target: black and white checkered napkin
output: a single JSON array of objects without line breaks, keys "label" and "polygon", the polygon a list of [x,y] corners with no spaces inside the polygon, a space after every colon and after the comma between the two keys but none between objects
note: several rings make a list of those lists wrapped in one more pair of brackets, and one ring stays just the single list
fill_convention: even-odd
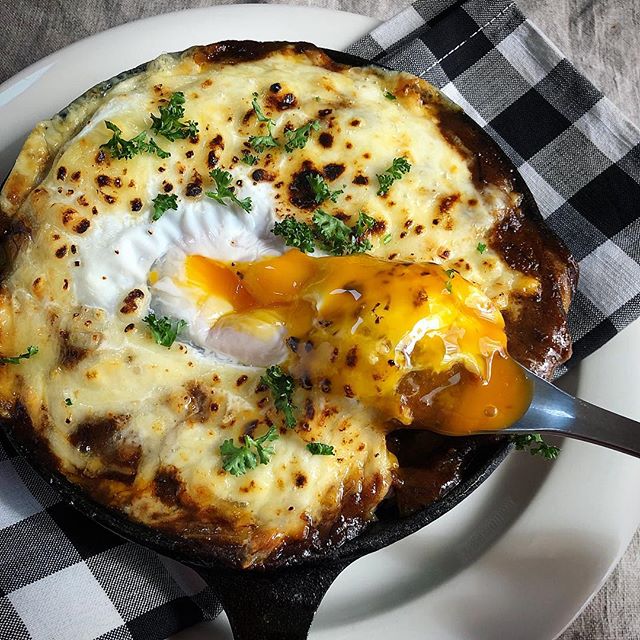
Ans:
[{"label": "black and white checkered napkin", "polygon": [[[515,163],[534,194],[548,225],[565,241],[580,264],[579,288],[569,318],[575,343],[573,363],[587,356],[640,315],[640,131],[627,121],[508,0],[421,0],[354,44],[349,51],[394,68],[406,70],[429,80],[466,110],[493,137]],[[61,502],[52,489],[33,474],[25,462],[0,444],[0,639],[66,640],[115,639],[160,639],[181,628],[207,618],[216,606],[213,597],[196,575],[174,563],[116,537]]]}]

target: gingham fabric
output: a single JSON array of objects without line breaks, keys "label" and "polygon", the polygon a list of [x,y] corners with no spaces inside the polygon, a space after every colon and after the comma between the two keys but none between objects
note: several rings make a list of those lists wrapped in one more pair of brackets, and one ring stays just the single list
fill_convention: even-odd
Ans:
[{"label": "gingham fabric", "polygon": [[0,436],[0,640],[161,640],[179,629],[216,616],[219,610],[217,600],[197,574],[176,562],[128,542],[105,529],[63,502],[55,491],[35,474],[21,457],[16,456],[9,444]]},{"label": "gingham fabric", "polygon": [[[575,346],[572,364],[592,352],[640,315],[640,134],[562,55],[508,0],[421,0],[350,47],[350,51],[393,68],[406,70],[428,79],[459,104],[496,140],[518,167],[532,191],[549,226],[563,238],[580,264],[580,285],[569,317]],[[0,640],[158,639],[216,614],[217,606],[211,593],[193,572],[110,534],[66,505],[0,437]]]}]

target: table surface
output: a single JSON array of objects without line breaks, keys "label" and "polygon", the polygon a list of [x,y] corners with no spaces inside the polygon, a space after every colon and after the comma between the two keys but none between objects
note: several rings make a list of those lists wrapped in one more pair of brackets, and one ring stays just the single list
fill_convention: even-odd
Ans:
[{"label": "table surface", "polygon": [[[640,0],[518,0],[519,6],[556,44],[577,67],[634,122],[640,123]],[[0,22],[3,26],[3,54],[0,58],[0,82],[4,81],[29,64],[74,41],[119,24],[156,14],[187,8],[234,3],[225,0],[157,0],[152,3],[141,0],[100,0],[94,3],[91,11],[79,11],[76,0],[30,0],[30,2],[0,3]],[[640,637],[640,531],[617,569],[580,616],[562,636],[560,640],[627,640]],[[321,6],[350,11],[383,19],[390,17],[409,4],[409,0],[286,0],[289,4]]]}]

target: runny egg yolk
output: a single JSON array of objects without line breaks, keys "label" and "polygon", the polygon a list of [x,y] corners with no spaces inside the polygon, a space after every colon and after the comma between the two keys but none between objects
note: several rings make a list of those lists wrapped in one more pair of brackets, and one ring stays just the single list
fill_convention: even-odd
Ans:
[{"label": "runny egg yolk", "polygon": [[227,326],[237,315],[245,325],[254,313],[263,318],[266,309],[285,331],[289,354],[283,366],[297,379],[322,391],[355,399],[379,411],[384,419],[456,435],[503,428],[513,424],[524,414],[531,401],[532,385],[520,367],[507,355],[503,316],[485,295],[456,272],[446,271],[436,264],[389,262],[366,255],[313,258],[293,249],[283,255],[254,262],[224,264],[199,255],[187,256],[185,268],[188,284],[206,295],[225,300],[233,309],[223,317]]}]

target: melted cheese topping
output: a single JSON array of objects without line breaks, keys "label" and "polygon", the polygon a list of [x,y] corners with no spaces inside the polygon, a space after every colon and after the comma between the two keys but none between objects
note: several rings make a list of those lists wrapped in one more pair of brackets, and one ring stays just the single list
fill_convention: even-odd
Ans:
[{"label": "melted cheese topping", "polygon": [[[216,544],[230,544],[235,561],[247,566],[270,558],[287,540],[310,540],[339,521],[346,504],[357,505],[356,519],[368,520],[388,491],[397,462],[384,443],[390,417],[408,424],[416,415],[445,431],[456,431],[456,423],[441,419],[457,393],[474,417],[493,405],[508,420],[522,408],[506,406],[492,385],[455,384],[455,376],[487,381],[489,364],[503,372],[490,378],[501,390],[515,375],[504,358],[504,328],[498,311],[519,296],[536,294],[540,283],[509,267],[490,245],[491,229],[520,198],[508,189],[475,183],[464,150],[449,143],[439,127],[439,111],[449,109],[427,84],[405,74],[322,65],[312,56],[282,50],[258,60],[233,64],[209,63],[196,54],[160,58],[145,70],[108,90],[91,92],[60,118],[36,127],[0,197],[2,212],[24,222],[29,232],[5,281],[0,308],[0,348],[3,354],[20,353],[28,343],[40,347],[37,357],[0,371],[0,394],[4,408],[20,402],[68,476],[137,520]],[[315,207],[300,189],[308,172],[322,174],[331,188],[345,191],[337,202],[322,207],[353,225],[361,210],[376,220],[371,253],[394,264],[366,258],[308,258],[287,249],[271,232],[273,222],[289,215],[308,222]],[[300,412],[297,429],[281,431],[273,461],[237,478],[222,470],[220,444],[248,433],[259,435],[282,419],[259,383],[265,365],[286,361],[297,378],[313,377],[312,385],[298,385],[293,399]],[[198,137],[171,142],[151,133],[170,158],[143,153],[128,160],[113,160],[101,146],[111,138],[104,120],[115,122],[127,140],[150,128],[150,117],[176,90],[185,93],[185,119],[199,122]],[[274,136],[283,141],[284,131],[318,119],[319,126],[302,150],[268,149],[252,168],[239,161],[249,136],[267,133],[250,108],[254,90],[273,124]],[[142,320],[150,311],[186,318],[190,327],[170,349],[155,344]],[[252,197],[251,214],[206,197],[213,166],[231,172],[238,197]],[[397,157],[405,156],[413,168],[381,198],[376,177]],[[160,192],[178,195],[178,208],[152,223],[153,200]],[[311,456],[304,445],[317,440],[336,447],[336,456]],[[292,355],[284,340],[293,337],[313,346]],[[400,263],[436,262],[465,276],[449,278],[438,266]],[[348,366],[349,353],[356,353],[358,366]],[[410,377],[428,369],[431,379]],[[395,92],[397,100],[384,99],[384,91]]]}]

